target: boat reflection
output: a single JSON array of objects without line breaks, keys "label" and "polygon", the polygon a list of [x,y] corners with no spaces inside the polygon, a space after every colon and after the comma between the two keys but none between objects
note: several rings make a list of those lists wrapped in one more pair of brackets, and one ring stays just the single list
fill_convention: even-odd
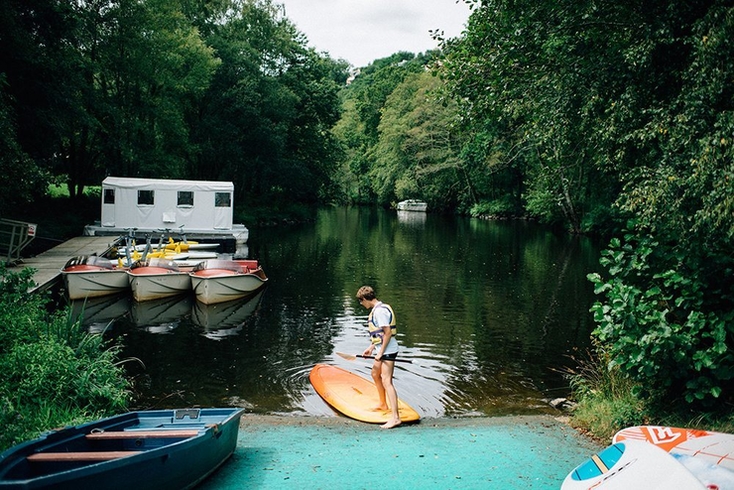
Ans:
[{"label": "boat reflection", "polygon": [[210,339],[219,340],[239,334],[248,319],[257,311],[264,293],[264,288],[251,295],[237,300],[209,305],[199,302],[190,294],[141,302],[133,301],[130,294],[125,294],[80,300],[70,302],[72,319],[79,322],[91,333],[101,333],[111,329],[115,321],[129,315],[127,321],[140,330],[155,334],[169,334],[183,323],[190,322],[202,329],[202,335]]},{"label": "boat reflection", "polygon": [[91,333],[102,333],[111,328],[114,321],[128,313],[131,301],[128,293],[92,298],[84,300],[74,300],[70,302],[70,312],[72,321],[77,321]]},{"label": "boat reflection", "polygon": [[262,289],[254,295],[241,299],[227,302],[207,305],[196,300],[192,310],[192,319],[193,323],[204,329],[203,335],[210,339],[217,340],[239,334],[248,318],[255,313],[261,301],[264,292]]},{"label": "boat reflection", "polygon": [[406,211],[402,210],[398,210],[397,213],[398,223],[413,226],[418,226],[425,225],[427,217],[427,214],[423,212]]},{"label": "boat reflection", "polygon": [[194,301],[190,294],[142,302],[132,302],[130,310],[132,321],[138,328],[151,333],[156,333],[165,334],[169,333],[178,326],[183,318],[190,314],[192,305]]}]

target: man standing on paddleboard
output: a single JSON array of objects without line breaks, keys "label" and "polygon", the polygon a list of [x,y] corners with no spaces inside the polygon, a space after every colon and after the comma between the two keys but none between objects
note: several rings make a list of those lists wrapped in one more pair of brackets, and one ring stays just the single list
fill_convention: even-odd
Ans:
[{"label": "man standing on paddleboard", "polygon": [[357,291],[357,296],[362,306],[371,310],[368,319],[368,328],[372,344],[364,351],[363,356],[372,356],[374,351],[375,360],[371,372],[374,381],[378,392],[380,403],[376,410],[391,411],[391,418],[380,427],[390,429],[401,424],[398,408],[398,398],[396,390],[393,384],[393,377],[395,361],[398,353],[398,344],[396,338],[396,324],[395,315],[390,305],[384,303],[378,300],[372,286],[363,286]]}]

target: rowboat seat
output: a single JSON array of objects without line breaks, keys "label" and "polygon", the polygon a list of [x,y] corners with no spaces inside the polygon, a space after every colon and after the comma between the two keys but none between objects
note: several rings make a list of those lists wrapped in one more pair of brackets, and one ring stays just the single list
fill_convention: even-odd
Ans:
[{"label": "rowboat seat", "polygon": [[82,461],[97,462],[107,461],[121,458],[141,453],[141,451],[88,451],[83,452],[46,452],[31,454],[26,459],[31,462],[78,462]]},{"label": "rowboat seat", "polygon": [[85,438],[92,440],[132,439],[168,438],[179,438],[183,439],[197,436],[200,432],[194,428],[189,430],[150,430],[128,431],[110,431],[94,432],[86,434]]}]

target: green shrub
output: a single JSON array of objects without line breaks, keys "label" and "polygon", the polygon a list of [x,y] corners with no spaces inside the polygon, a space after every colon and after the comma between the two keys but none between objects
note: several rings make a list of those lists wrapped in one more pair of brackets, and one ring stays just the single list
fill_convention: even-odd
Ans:
[{"label": "green shrub", "polygon": [[79,324],[72,321],[67,311],[54,314],[48,312],[48,300],[40,295],[27,293],[32,282],[28,270],[15,274],[0,266],[0,273],[3,279],[0,285],[0,370],[0,422],[4,429],[0,435],[0,450],[4,449],[51,429],[125,411],[130,399],[129,384],[118,361],[119,347],[106,346],[102,337],[85,332]]},{"label": "green shrub", "polygon": [[[692,267],[686,267],[686,258],[673,256],[665,247],[645,237],[634,240],[630,236],[626,244],[615,238],[602,256],[601,262],[610,276],[604,280],[599,274],[589,274],[597,293],[604,296],[604,301],[596,302],[592,309],[597,326],[593,334],[608,350],[611,365],[635,381],[643,397],[667,407],[710,410],[734,394],[734,354],[729,347],[734,327],[734,313],[729,306],[728,292],[707,289],[705,282]],[[652,274],[652,270],[665,272]]]},{"label": "green shrub", "polygon": [[517,209],[513,200],[509,194],[501,198],[489,201],[485,200],[473,205],[469,210],[469,214],[473,217],[491,216],[492,217],[509,217],[517,215]]}]

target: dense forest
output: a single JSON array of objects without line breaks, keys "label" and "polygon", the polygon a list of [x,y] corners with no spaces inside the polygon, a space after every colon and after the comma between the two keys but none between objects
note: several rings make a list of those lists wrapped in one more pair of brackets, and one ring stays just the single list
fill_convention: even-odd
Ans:
[{"label": "dense forest", "polygon": [[106,175],[234,181],[241,202],[291,200],[310,202],[328,198],[330,177],[338,166],[338,145],[329,131],[339,118],[338,94],[348,75],[346,62],[335,61],[308,48],[306,40],[285,17],[283,7],[269,1],[123,0],[119,1],[9,0],[0,14],[0,68],[2,131],[2,169],[7,175],[1,194],[8,200],[0,210],[33,195],[47,179],[68,183],[72,196],[82,192],[85,186],[98,185]]},{"label": "dense forest", "polygon": [[462,36],[445,40],[436,32],[440,50],[417,54],[401,52],[359,68],[316,51],[288,19],[285,9],[273,0],[6,0],[0,15],[0,170],[0,215],[18,217],[17,206],[38,198],[52,181],[68,183],[72,198],[109,175],[234,181],[239,204],[391,204],[406,197],[426,200],[434,211],[482,216],[531,218],[576,233],[595,233],[612,239],[602,258],[605,273],[589,275],[601,296],[594,308],[600,359],[634,383],[635,395],[651,403],[697,410],[729,409],[734,398],[734,185],[734,7],[725,0],[627,2],[623,1],[465,0],[473,10]]}]

